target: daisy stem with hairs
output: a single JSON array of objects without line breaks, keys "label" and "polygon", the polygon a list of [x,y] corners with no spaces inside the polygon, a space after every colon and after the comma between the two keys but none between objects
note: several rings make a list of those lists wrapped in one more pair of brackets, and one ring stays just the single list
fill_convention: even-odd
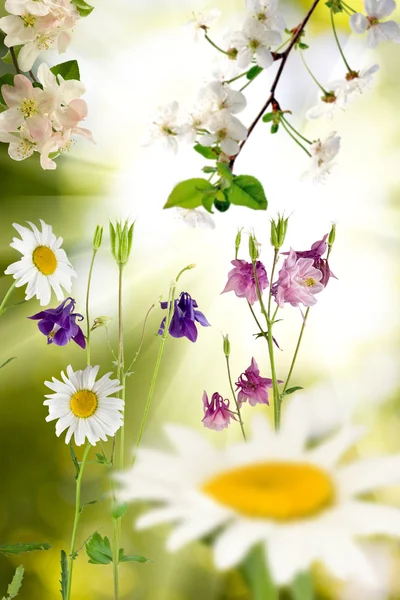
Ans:
[{"label": "daisy stem with hairs", "polygon": [[329,92],[321,85],[312,72],[308,66],[305,60],[304,55],[302,50],[300,48],[300,53],[302,61],[307,71],[316,84],[320,89],[323,92],[324,96],[329,96]]},{"label": "daisy stem with hairs", "polygon": [[354,72],[349,65],[347,60],[345,56],[339,40],[335,24],[333,9],[330,10],[331,22],[334,36],[340,53],[346,67],[349,73],[353,73]]},{"label": "daisy stem with hairs", "polygon": [[217,50],[222,53],[226,55],[230,54],[224,50],[217,45],[217,44],[213,42],[209,36],[205,32],[205,39]]},{"label": "daisy stem with hairs", "polygon": [[285,121],[282,119],[281,118],[281,123],[283,127],[288,134],[295,142],[299,147],[301,147],[304,152],[310,157],[311,157],[311,154],[303,145],[293,134],[287,126]]},{"label": "daisy stem with hairs", "polygon": [[6,308],[6,304],[11,294],[15,288],[16,286],[17,281],[14,281],[7,292],[3,300],[0,305],[0,316],[5,312]]},{"label": "daisy stem with hairs", "polygon": [[246,436],[244,428],[243,420],[242,419],[239,405],[234,389],[232,381],[231,373],[230,368],[229,356],[225,355],[226,360],[227,368],[229,382],[231,390],[236,407],[240,425],[244,441],[246,442]]},{"label": "daisy stem with hairs", "polygon": [[66,600],[70,600],[71,596],[73,566],[75,558],[75,548],[77,532],[81,510],[81,485],[85,466],[88,455],[91,448],[91,444],[87,442],[84,452],[82,460],[79,467],[79,472],[76,481],[75,515],[71,540],[69,559],[69,565],[67,589],[66,596]]}]

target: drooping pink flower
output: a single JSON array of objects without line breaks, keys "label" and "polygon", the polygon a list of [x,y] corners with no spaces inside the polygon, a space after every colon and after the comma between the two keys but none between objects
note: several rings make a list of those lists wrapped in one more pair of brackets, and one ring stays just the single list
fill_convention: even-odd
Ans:
[{"label": "drooping pink flower", "polygon": [[[317,241],[312,245],[310,250],[304,251],[295,251],[297,259],[302,258],[310,258],[314,259],[313,266],[317,269],[321,271],[322,275],[321,283],[325,288],[328,283],[331,276],[332,277],[337,278],[332,272],[329,267],[328,261],[326,258],[322,258],[323,254],[327,251],[328,246],[326,241],[329,234],[325,234],[321,240]],[[284,255],[290,255],[287,251]]]},{"label": "drooping pink flower", "polygon": [[[250,366],[240,376],[236,384],[236,390],[240,390],[238,396],[238,404],[240,406],[249,399],[249,405],[254,406],[257,404],[265,404],[269,405],[269,398],[268,389],[273,387],[272,379],[261,377],[257,362],[253,356]],[[279,383],[283,383],[280,380]]]},{"label": "drooping pink flower", "polygon": [[289,303],[293,306],[298,306],[301,304],[307,307],[314,305],[317,301],[315,295],[323,290],[324,286],[321,282],[323,276],[322,271],[314,267],[314,258],[298,258],[295,251],[291,249],[288,257],[284,262],[279,274],[278,282],[275,284],[273,292],[277,303],[282,309],[285,303]]},{"label": "drooping pink flower", "polygon": [[230,403],[228,399],[224,399],[217,391],[212,396],[211,401],[209,401],[206,391],[203,392],[204,417],[202,421],[205,427],[212,429],[216,431],[220,431],[228,427],[231,418],[237,420],[234,412],[232,412],[229,408]]},{"label": "drooping pink flower", "polygon": [[[228,281],[222,293],[233,291],[238,297],[245,298],[252,306],[257,300],[257,289],[254,274],[253,264],[242,260],[238,259],[231,261],[234,267],[228,274]],[[259,260],[256,263],[256,271],[261,293],[269,284],[267,273],[263,264]]]}]

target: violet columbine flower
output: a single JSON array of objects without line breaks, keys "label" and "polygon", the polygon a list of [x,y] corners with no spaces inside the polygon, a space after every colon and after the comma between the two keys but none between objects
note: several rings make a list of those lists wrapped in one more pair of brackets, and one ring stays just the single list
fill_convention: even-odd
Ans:
[{"label": "violet columbine flower", "polygon": [[[238,396],[238,401],[239,407],[248,400],[250,405],[254,406],[257,404],[265,404],[269,405],[269,400],[268,389],[273,387],[272,379],[261,377],[257,362],[253,357],[250,366],[240,376],[236,384],[236,390],[240,390]],[[280,379],[278,383],[282,383]]]},{"label": "violet columbine flower", "polygon": [[[332,272],[329,267],[328,260],[322,257],[325,253],[327,249],[327,239],[329,234],[325,234],[321,240],[317,241],[312,245],[310,250],[304,251],[295,251],[296,257],[299,258],[310,258],[314,259],[313,265],[316,269],[320,270],[322,274],[322,278],[320,282],[325,288],[328,283],[331,276],[332,277],[337,278]],[[289,251],[281,254],[289,255]]]},{"label": "violet columbine flower", "polygon": [[324,286],[321,282],[323,276],[322,271],[314,267],[314,258],[298,258],[295,251],[291,249],[288,257],[284,262],[279,274],[278,282],[274,286],[273,292],[276,301],[282,309],[285,303],[290,303],[293,307],[302,304],[307,307],[314,305],[317,301],[315,295],[323,290]]},{"label": "violet columbine flower", "polygon": [[71,339],[85,350],[86,345],[86,341],[83,333],[76,320],[82,321],[84,317],[78,313],[73,313],[76,302],[73,298],[68,297],[55,309],[46,309],[28,318],[39,321],[38,326],[40,332],[47,336],[47,344],[54,343],[59,346],[65,346]]},{"label": "violet columbine flower", "polygon": [[229,408],[230,403],[228,399],[224,399],[217,391],[212,396],[211,401],[209,401],[206,391],[203,392],[204,417],[202,421],[205,427],[218,431],[228,427],[231,418],[237,420],[234,412],[232,412]]},{"label": "violet columbine flower", "polygon": [[[252,305],[257,301],[257,289],[254,274],[253,264],[244,260],[237,259],[230,262],[235,266],[228,274],[228,281],[222,293],[234,291],[237,297],[244,298]],[[256,263],[256,269],[257,277],[259,284],[261,294],[264,289],[268,287],[269,283],[266,270],[263,264],[259,260]]]},{"label": "violet columbine flower", "polygon": [[[205,327],[210,325],[203,313],[197,309],[198,305],[196,301],[186,292],[182,292],[179,299],[174,301],[174,311],[169,328],[169,332],[171,336],[177,338],[186,337],[193,342],[197,341],[198,331],[195,323],[196,321]],[[163,335],[166,321],[166,317],[162,320],[158,334]],[[168,309],[168,302],[161,302],[160,304],[162,309]]]}]

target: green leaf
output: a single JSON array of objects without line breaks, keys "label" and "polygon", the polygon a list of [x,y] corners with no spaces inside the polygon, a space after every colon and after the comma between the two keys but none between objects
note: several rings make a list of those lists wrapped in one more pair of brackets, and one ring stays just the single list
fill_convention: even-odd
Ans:
[{"label": "green leaf", "polygon": [[[9,49],[5,56],[4,56],[0,59],[7,64],[13,65],[13,62],[10,50]],[[21,45],[13,46],[16,58],[18,58],[20,51],[21,50],[23,46]]]},{"label": "green leaf", "polygon": [[210,147],[202,146],[201,144],[197,144],[194,146],[194,150],[204,157],[204,158],[212,160],[216,160],[218,158],[219,154],[220,153],[218,149]]},{"label": "green leaf", "polygon": [[[106,491],[99,499],[93,500],[88,502],[81,506],[80,511],[82,513],[85,508],[85,507],[96,504],[102,502],[106,499],[107,495]],[[97,462],[96,460],[95,462]]]},{"label": "green leaf", "polygon": [[61,75],[64,80],[80,80],[80,74],[78,62],[75,60],[71,60],[54,66],[49,70],[55,75]]},{"label": "green leaf", "polygon": [[213,189],[214,187],[210,182],[205,179],[199,178],[194,178],[192,179],[186,180],[178,184],[171,193],[164,207],[164,208],[179,207],[191,209],[196,208],[202,205],[202,200],[205,192]]},{"label": "green leaf", "polygon": [[275,118],[275,114],[272,112],[266,114],[262,117],[262,121],[265,122],[270,122],[274,120]]},{"label": "green leaf", "polygon": [[150,562],[150,559],[148,559],[142,556],[138,555],[136,555],[128,556],[124,554],[124,549],[120,547],[119,554],[119,562],[132,562],[143,563]]},{"label": "green leaf", "polygon": [[16,359],[16,357],[12,357],[8,359],[5,362],[0,365],[0,369],[4,368],[7,365],[12,361]]},{"label": "green leaf", "polygon": [[[100,453],[96,453],[97,463],[104,464],[108,466],[110,466],[111,463],[110,462],[104,454]],[[93,330],[93,327],[92,328]]]},{"label": "green leaf", "polygon": [[242,564],[240,569],[242,572],[251,593],[249,597],[253,600],[279,600],[279,592],[275,586],[271,576],[267,568],[264,556],[264,551],[261,545],[255,547],[249,554]]},{"label": "green leaf", "polygon": [[217,172],[217,168],[215,167],[208,166],[204,166],[202,169],[203,172],[207,174],[213,173]]},{"label": "green leaf", "polygon": [[115,519],[119,519],[123,517],[126,513],[127,509],[127,505],[126,503],[122,503],[117,505],[113,508],[112,515],[112,517]]},{"label": "green leaf", "polygon": [[72,439],[71,440],[69,445],[71,457],[76,470],[75,479],[77,479],[79,475],[80,470],[80,466],[78,460],[74,451]]},{"label": "green leaf", "polygon": [[295,393],[296,391],[304,389],[300,386],[295,386],[291,388],[288,388],[286,391],[281,394],[281,398],[282,397]]},{"label": "green leaf", "polygon": [[227,191],[227,197],[232,204],[248,207],[255,210],[266,210],[268,204],[262,184],[253,176],[242,175],[238,176],[234,176],[232,185]]},{"label": "green leaf", "polygon": [[228,165],[224,163],[218,162],[217,165],[217,170],[221,177],[227,181],[229,185],[232,184],[233,179],[233,175],[231,170]]},{"label": "green leaf", "polygon": [[10,74],[6,74],[0,77],[0,103],[2,104],[6,104],[1,92],[1,87],[5,84],[13,86],[14,84],[14,75]]},{"label": "green leaf", "polygon": [[315,596],[313,581],[311,575],[308,573],[302,573],[297,576],[291,586],[291,589],[293,600],[314,600]]},{"label": "green leaf", "polygon": [[0,545],[0,553],[7,554],[14,554],[18,555],[22,553],[40,550],[47,550],[51,548],[51,545],[47,543],[15,543],[17,544]]},{"label": "green leaf", "polygon": [[205,195],[202,200],[202,205],[209,213],[213,214],[212,208],[214,204],[215,198],[215,194],[213,195]]},{"label": "green leaf", "polygon": [[94,9],[94,7],[88,4],[83,0],[72,0],[72,2],[76,7],[81,17],[85,17],[91,14],[91,13]]},{"label": "green leaf", "polygon": [[12,580],[8,587],[7,592],[8,597],[4,600],[10,600],[16,597],[19,592],[21,587],[24,574],[24,568],[21,564],[16,570]]},{"label": "green leaf", "polygon": [[255,65],[248,71],[246,76],[248,80],[252,80],[258,76],[263,70],[264,69],[257,65]]},{"label": "green leaf", "polygon": [[96,532],[91,537],[89,541],[85,544],[87,554],[89,558],[89,563],[94,564],[101,564],[105,565],[113,562],[113,556],[110,542],[107,537],[102,538],[100,534]]},{"label": "green leaf", "polygon": [[68,576],[69,576],[68,571],[68,564],[66,552],[63,550],[61,550],[61,577],[60,581],[61,587],[61,592],[62,600],[67,600],[67,596]]},{"label": "green leaf", "polygon": [[271,127],[271,134],[273,134],[277,133],[279,129],[279,125],[278,123],[274,123]]}]

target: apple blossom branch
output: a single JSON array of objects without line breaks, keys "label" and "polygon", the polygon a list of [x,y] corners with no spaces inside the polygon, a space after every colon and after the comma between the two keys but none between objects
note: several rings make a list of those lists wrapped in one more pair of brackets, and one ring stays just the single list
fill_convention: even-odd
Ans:
[{"label": "apple blossom branch", "polygon": [[292,39],[289,45],[285,51],[281,53],[273,53],[274,60],[281,60],[281,62],[275,78],[271,87],[269,96],[256,117],[249,127],[247,137],[243,140],[239,146],[239,151],[231,160],[229,165],[232,171],[236,161],[252,132],[259,122],[268,108],[275,101],[275,93],[291,51],[295,47],[301,36],[307,24],[320,1],[321,0],[314,0],[314,1],[308,12],[302,22],[297,27],[292,30]]}]

